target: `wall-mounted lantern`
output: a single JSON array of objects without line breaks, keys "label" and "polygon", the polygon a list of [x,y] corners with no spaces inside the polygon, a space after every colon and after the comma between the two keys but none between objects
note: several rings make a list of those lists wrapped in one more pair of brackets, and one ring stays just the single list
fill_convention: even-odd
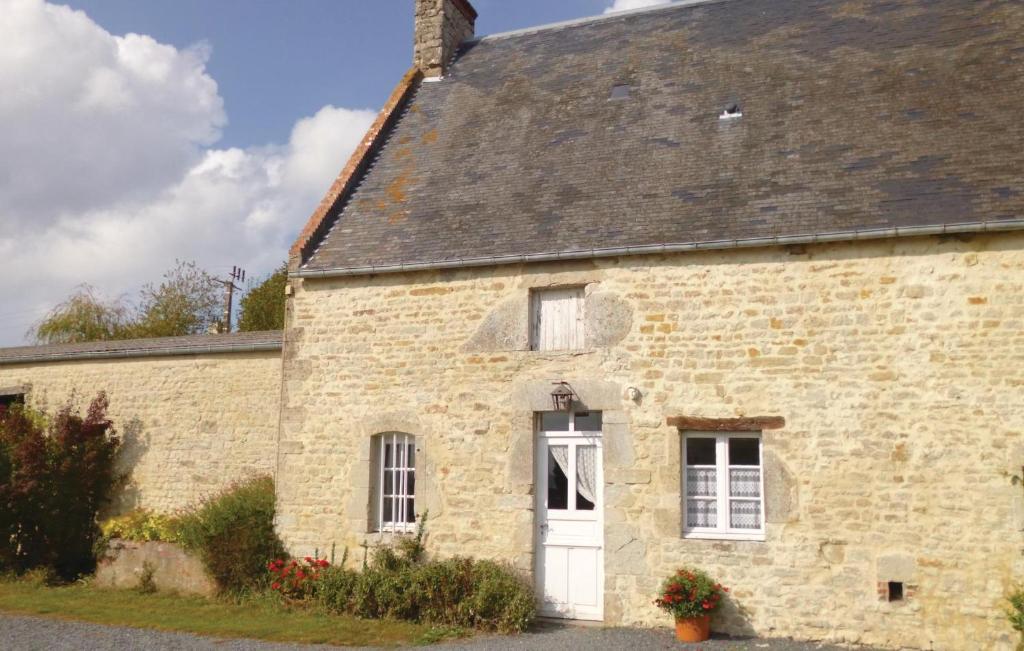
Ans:
[{"label": "wall-mounted lantern", "polygon": [[556,385],[554,390],[551,393],[553,408],[556,411],[571,411],[573,399],[575,395],[571,387],[567,382],[560,381],[553,383]]}]

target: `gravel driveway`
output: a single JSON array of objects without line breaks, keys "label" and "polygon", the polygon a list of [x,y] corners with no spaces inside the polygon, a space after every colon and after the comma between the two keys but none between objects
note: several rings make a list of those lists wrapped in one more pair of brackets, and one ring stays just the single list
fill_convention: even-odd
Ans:
[{"label": "gravel driveway", "polygon": [[[340,647],[312,646],[267,643],[248,640],[221,640],[190,635],[43,618],[0,615],[0,649],[7,651],[103,651],[144,650],[148,651],[217,650],[291,651],[302,650],[335,649]],[[650,649],[681,649],[670,630],[584,627],[545,624],[530,632],[516,637],[480,636],[468,641],[427,647],[433,651],[463,651],[534,650],[638,651]],[[703,651],[837,651],[843,647],[813,643],[754,639],[750,640],[715,640],[688,648]]]}]

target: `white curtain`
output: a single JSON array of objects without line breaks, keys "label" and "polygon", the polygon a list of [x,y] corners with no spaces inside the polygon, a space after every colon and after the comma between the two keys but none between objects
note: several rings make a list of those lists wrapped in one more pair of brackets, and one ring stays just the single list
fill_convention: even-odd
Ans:
[{"label": "white curtain", "polygon": [[[577,467],[576,490],[588,501],[595,503],[595,478],[596,450],[595,446],[577,446],[576,451],[576,463]],[[568,446],[552,446],[548,449],[565,476],[569,477],[568,456]]]},{"label": "white curtain", "polygon": [[592,503],[596,504],[595,495],[595,480],[596,446],[579,446],[576,448],[577,456],[577,490],[585,499]]}]

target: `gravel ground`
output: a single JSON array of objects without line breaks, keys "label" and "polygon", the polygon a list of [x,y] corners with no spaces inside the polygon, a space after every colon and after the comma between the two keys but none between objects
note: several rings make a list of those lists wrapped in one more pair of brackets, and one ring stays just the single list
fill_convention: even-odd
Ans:
[{"label": "gravel ground", "polygon": [[[226,650],[283,651],[336,649],[340,647],[312,646],[268,643],[249,640],[221,640],[186,634],[110,626],[43,618],[0,615],[0,648],[4,651],[110,651],[135,650],[158,651]],[[427,647],[434,651],[571,650],[601,651],[681,649],[670,630],[586,627],[544,624],[530,632],[516,637],[480,636],[468,641]],[[843,647],[786,640],[751,640],[717,639],[690,648],[702,651],[837,651]]]}]

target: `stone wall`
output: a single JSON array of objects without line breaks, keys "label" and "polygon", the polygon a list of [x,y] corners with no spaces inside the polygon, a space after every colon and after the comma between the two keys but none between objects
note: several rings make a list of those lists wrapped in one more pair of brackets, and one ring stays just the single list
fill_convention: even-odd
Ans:
[{"label": "stone wall", "polygon": [[280,355],[279,351],[95,360],[44,362],[0,365],[0,386],[27,386],[27,403],[42,410],[55,411],[73,397],[74,405],[84,408],[100,390],[107,392],[110,402],[109,414],[125,441],[122,467],[131,473],[126,489],[113,506],[114,512],[140,507],[166,512],[183,507],[246,476],[274,472],[280,395]]},{"label": "stone wall", "polygon": [[[680,564],[700,565],[732,587],[732,604],[715,625],[719,630],[918,648],[1009,648],[1012,635],[1001,614],[1001,600],[1021,573],[1022,499],[1009,477],[1024,461],[1024,234],[957,239],[918,238],[791,248],[755,249],[293,282],[286,342],[279,487],[279,528],[294,553],[346,546],[359,557],[358,544],[380,540],[368,531],[369,436],[398,430],[418,436],[417,505],[430,510],[428,547],[438,555],[468,554],[509,560],[528,573],[532,569],[534,540],[533,411],[547,409],[551,380],[568,379],[589,408],[604,410],[606,623],[666,625],[669,620],[650,604],[660,579]],[[680,435],[665,419],[678,416],[782,416],[786,426],[765,432],[767,534],[765,542],[691,541],[680,536]],[[526,308],[530,288],[586,284],[587,336],[597,344],[584,351],[551,353],[527,351]],[[899,604],[879,600],[878,582],[905,581],[908,598]]]},{"label": "stone wall", "polygon": [[116,539],[111,541],[104,557],[100,559],[94,579],[94,585],[107,588],[131,589],[138,588],[145,573],[152,569],[151,580],[158,591],[213,596],[217,591],[216,584],[208,575],[200,558],[186,551],[179,545],[162,542],[140,542]]}]

